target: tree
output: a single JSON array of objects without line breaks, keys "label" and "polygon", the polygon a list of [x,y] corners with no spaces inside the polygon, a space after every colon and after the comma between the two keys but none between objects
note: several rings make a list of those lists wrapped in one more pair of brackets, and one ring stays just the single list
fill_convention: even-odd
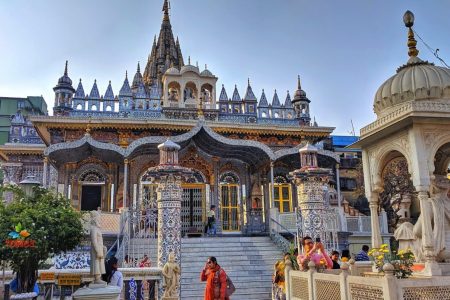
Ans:
[{"label": "tree", "polygon": [[13,200],[7,204],[0,200],[0,259],[7,262],[18,277],[18,293],[32,292],[37,279],[39,267],[50,257],[59,253],[71,250],[79,244],[84,236],[84,232],[81,213],[72,208],[69,201],[61,195],[41,187],[34,187],[32,196],[28,196],[18,186],[8,186],[0,188],[1,192],[12,192]]}]

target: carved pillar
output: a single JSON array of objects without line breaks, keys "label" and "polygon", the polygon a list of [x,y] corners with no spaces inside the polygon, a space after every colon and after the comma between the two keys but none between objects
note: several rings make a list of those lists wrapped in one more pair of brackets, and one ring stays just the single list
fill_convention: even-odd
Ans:
[{"label": "carved pillar", "polygon": [[47,188],[48,168],[48,158],[49,157],[45,156],[43,161],[44,165],[43,166],[43,170],[42,183],[43,187]]},{"label": "carved pillar", "polygon": [[337,164],[336,165],[336,183],[337,191],[338,201],[338,205],[339,211],[341,208],[341,198],[340,181],[340,167],[339,163]]},{"label": "carved pillar", "polygon": [[290,173],[292,182],[296,185],[297,189],[298,209],[299,207],[302,217],[302,224],[299,224],[300,228],[304,235],[309,236],[314,239],[319,237],[325,244],[330,241],[325,241],[325,221],[324,219],[327,215],[326,206],[328,206],[326,192],[329,188],[329,181],[332,173],[331,169],[325,168],[319,168],[317,165],[317,148],[308,144],[299,150],[300,154],[301,168]]},{"label": "carved pillar", "polygon": [[128,173],[129,161],[128,159],[124,159],[124,176],[123,193],[123,206],[124,208],[128,207],[127,203],[128,187]]},{"label": "carved pillar", "polygon": [[433,237],[433,230],[431,221],[432,219],[432,208],[428,194],[428,187],[415,187],[418,192],[418,198],[420,203],[422,228],[422,248],[425,259],[425,269],[422,271],[423,275],[434,276],[438,276],[442,275],[442,271],[436,261],[436,256]]},{"label": "carved pillar", "polygon": [[274,184],[274,163],[272,160],[270,163],[270,178],[271,186],[270,197],[271,207],[275,207],[274,191],[275,191]]},{"label": "carved pillar", "polygon": [[379,198],[379,189],[375,189],[377,190],[371,192],[368,198],[371,215],[371,223],[372,237],[371,235],[372,248],[378,248],[383,244],[381,235],[379,218],[378,214],[378,210],[379,204],[378,206]]},{"label": "carved pillar", "polygon": [[[158,146],[160,153],[160,163],[157,167],[150,168],[147,174],[151,177],[154,182],[158,184],[158,194],[157,198],[158,210],[158,267],[163,268],[167,261],[170,253],[174,253],[176,263],[181,264],[181,220],[182,182],[194,174],[190,169],[178,166],[178,153],[180,146],[169,140]],[[179,288],[176,294],[179,298]],[[176,285],[180,287],[180,282]]]}]

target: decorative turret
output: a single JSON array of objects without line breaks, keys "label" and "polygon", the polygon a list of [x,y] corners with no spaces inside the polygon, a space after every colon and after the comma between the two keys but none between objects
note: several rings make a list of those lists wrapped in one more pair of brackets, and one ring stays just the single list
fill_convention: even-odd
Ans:
[{"label": "decorative turret", "polygon": [[232,106],[232,110],[230,113],[236,114],[240,114],[241,113],[241,109],[242,101],[237,88],[237,85],[235,85],[235,88],[232,97],[231,102]]},{"label": "decorative turret", "polygon": [[143,83],[143,78],[140,69],[140,64],[138,61],[137,68],[136,73],[135,73],[131,87],[133,93],[137,93],[137,90],[140,84]]},{"label": "decorative turret", "polygon": [[317,156],[318,150],[316,147],[308,143],[305,146],[300,149],[299,148],[300,158],[301,167],[302,169],[307,168],[317,168],[318,166]]},{"label": "decorative turret", "polygon": [[286,100],[285,98],[284,107],[284,112],[283,117],[286,119],[293,119],[295,114],[295,112],[293,108],[292,101],[290,96],[289,91],[287,91]]},{"label": "decorative turret", "polygon": [[263,88],[262,93],[258,106],[258,117],[261,118],[268,118],[269,116],[269,107],[267,99]]},{"label": "decorative turret", "polygon": [[96,80],[94,80],[94,83],[88,98],[88,110],[92,111],[96,111],[100,110],[100,103],[101,99],[100,94],[98,89]]},{"label": "decorative turret", "polygon": [[282,111],[280,102],[277,93],[276,89],[275,89],[273,98],[271,106],[271,114],[272,118],[282,118]]},{"label": "decorative turret", "polygon": [[114,101],[115,99],[111,84],[111,82],[110,80],[107,89],[103,98],[103,111],[114,111]]},{"label": "decorative turret", "polygon": [[244,95],[243,101],[246,115],[247,114],[248,114],[256,116],[257,114],[256,107],[257,103],[257,99],[252,90],[250,83],[250,79],[248,79],[248,84],[245,96]]},{"label": "decorative turret", "polygon": [[72,100],[75,90],[72,85],[72,81],[68,75],[68,61],[66,61],[64,73],[62,77],[60,77],[57,84],[53,89],[55,93],[55,98],[54,111],[55,115],[67,115],[72,108]]},{"label": "decorative turret", "polygon": [[179,42],[175,40],[173,34],[169,16],[170,6],[167,0],[165,0],[162,8],[163,14],[163,19],[159,35],[158,40],[154,40],[151,53],[149,56],[148,61],[143,76],[143,80],[147,90],[148,90],[153,86],[162,86],[162,77],[168,68],[172,65],[179,70],[184,65]]},{"label": "decorative turret", "polygon": [[82,81],[80,78],[78,86],[75,93],[73,100],[73,109],[80,110],[85,110],[85,106],[86,102],[85,97],[86,97],[82,83]]},{"label": "decorative turret", "polygon": [[311,101],[307,98],[306,93],[301,87],[300,76],[298,76],[298,87],[294,95],[294,99],[292,101],[293,106],[295,111],[296,117],[299,121],[299,125],[302,126],[310,126],[310,120],[311,122],[310,114],[309,105]]},{"label": "decorative turret", "polygon": [[229,109],[228,104],[229,99],[226,92],[224,85],[222,83],[222,87],[219,98],[219,105],[220,113],[229,113]]},{"label": "decorative turret", "polygon": [[132,91],[128,80],[127,71],[126,74],[125,79],[121,88],[119,92],[119,111],[124,111],[129,110],[134,108],[134,105],[132,97]]}]

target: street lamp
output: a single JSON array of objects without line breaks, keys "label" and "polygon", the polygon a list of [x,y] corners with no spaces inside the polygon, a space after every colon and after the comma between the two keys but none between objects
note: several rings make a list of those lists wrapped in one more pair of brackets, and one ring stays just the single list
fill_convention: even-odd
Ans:
[{"label": "street lamp", "polygon": [[19,183],[20,186],[27,196],[32,196],[33,194],[33,189],[35,186],[39,186],[41,183],[40,181],[36,179],[36,176],[32,175],[27,175],[26,178]]}]

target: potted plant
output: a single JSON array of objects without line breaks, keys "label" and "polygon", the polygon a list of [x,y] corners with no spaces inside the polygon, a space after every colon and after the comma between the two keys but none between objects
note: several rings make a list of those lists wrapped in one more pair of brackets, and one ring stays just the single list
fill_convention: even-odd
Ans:
[{"label": "potted plant", "polygon": [[33,193],[26,193],[17,186],[8,185],[0,188],[0,192],[11,192],[14,199],[8,203],[0,200],[0,259],[6,262],[16,275],[16,293],[32,293],[38,277],[38,269],[47,259],[53,255],[73,249],[80,243],[84,235],[81,214],[72,208],[69,201],[59,194],[41,187],[33,187]]},{"label": "potted plant", "polygon": [[397,278],[402,279],[407,278],[411,276],[413,272],[412,268],[414,263],[415,258],[411,250],[412,249],[402,249],[397,252],[393,251],[390,251],[387,244],[383,244],[378,248],[374,248],[370,250],[368,254],[373,257],[376,267],[379,273],[384,273],[383,267],[385,263],[389,263],[393,265],[394,269],[394,274]]}]

